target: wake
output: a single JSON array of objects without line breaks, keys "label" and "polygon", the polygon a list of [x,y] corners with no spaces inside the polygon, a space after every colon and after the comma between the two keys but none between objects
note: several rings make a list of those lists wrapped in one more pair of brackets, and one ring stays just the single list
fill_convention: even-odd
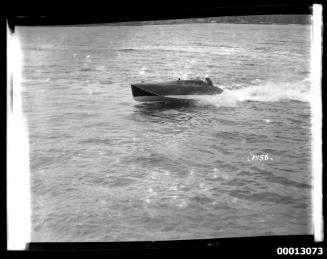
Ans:
[{"label": "wake", "polygon": [[246,101],[269,102],[276,102],[286,100],[294,100],[304,102],[311,102],[311,84],[310,80],[306,79],[305,80],[296,82],[288,83],[283,83],[269,82],[262,84],[246,86],[241,88],[233,89],[233,87],[229,89],[223,86],[220,88],[224,89],[223,93],[219,95],[209,96],[197,96],[196,98],[200,103],[205,104],[212,104],[218,107],[224,106],[231,107],[236,106],[238,103]]}]

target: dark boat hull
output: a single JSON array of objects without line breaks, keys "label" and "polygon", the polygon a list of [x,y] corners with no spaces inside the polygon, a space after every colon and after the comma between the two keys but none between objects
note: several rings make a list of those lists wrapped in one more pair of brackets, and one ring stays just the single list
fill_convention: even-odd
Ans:
[{"label": "dark boat hull", "polygon": [[143,102],[158,102],[175,101],[180,100],[180,98],[168,97],[156,94],[145,90],[141,88],[134,85],[132,85],[132,91],[133,97],[136,101]]},{"label": "dark boat hull", "polygon": [[183,100],[192,100],[194,96],[205,95],[209,95],[220,94],[223,90],[217,87],[210,85],[208,85],[204,82],[200,80],[177,80],[179,81],[174,81],[159,83],[153,83],[131,84],[133,97],[136,101],[145,102],[163,102]]}]

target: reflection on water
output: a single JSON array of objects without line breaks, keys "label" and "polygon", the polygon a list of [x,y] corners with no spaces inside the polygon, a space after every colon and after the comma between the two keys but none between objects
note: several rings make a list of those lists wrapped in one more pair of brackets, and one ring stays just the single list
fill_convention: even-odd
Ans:
[{"label": "reflection on water", "polygon": [[187,109],[190,110],[195,109],[198,107],[196,101],[177,101],[175,102],[166,102],[168,103],[162,102],[145,103],[135,104],[134,107],[134,112],[139,113],[143,113],[149,115],[167,111],[171,110],[182,111]]}]

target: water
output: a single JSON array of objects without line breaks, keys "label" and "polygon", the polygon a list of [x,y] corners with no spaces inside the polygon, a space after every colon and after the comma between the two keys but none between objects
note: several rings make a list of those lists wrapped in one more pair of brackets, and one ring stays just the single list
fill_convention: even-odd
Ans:
[{"label": "water", "polygon": [[[23,52],[23,111],[28,123],[30,148],[32,206],[32,241],[112,241],[188,239],[311,233],[311,173],[310,48],[311,26],[296,25],[194,24],[182,25],[72,27],[19,27],[18,31]],[[143,104],[132,100],[130,84],[150,80],[173,80],[177,78],[197,78],[209,76],[214,84],[226,90],[222,95],[201,97],[194,104]],[[255,160],[256,155],[265,155],[263,161]]]}]

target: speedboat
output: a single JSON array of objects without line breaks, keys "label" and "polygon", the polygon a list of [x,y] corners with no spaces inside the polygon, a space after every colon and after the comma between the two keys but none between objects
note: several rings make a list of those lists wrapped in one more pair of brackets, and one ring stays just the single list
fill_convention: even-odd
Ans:
[{"label": "speedboat", "polygon": [[179,80],[160,82],[155,82],[131,84],[131,86],[133,97],[136,101],[145,102],[164,102],[186,100],[191,100],[200,95],[215,95],[220,94],[224,91],[218,87],[214,86],[209,78],[206,78],[206,81],[198,79]]}]

